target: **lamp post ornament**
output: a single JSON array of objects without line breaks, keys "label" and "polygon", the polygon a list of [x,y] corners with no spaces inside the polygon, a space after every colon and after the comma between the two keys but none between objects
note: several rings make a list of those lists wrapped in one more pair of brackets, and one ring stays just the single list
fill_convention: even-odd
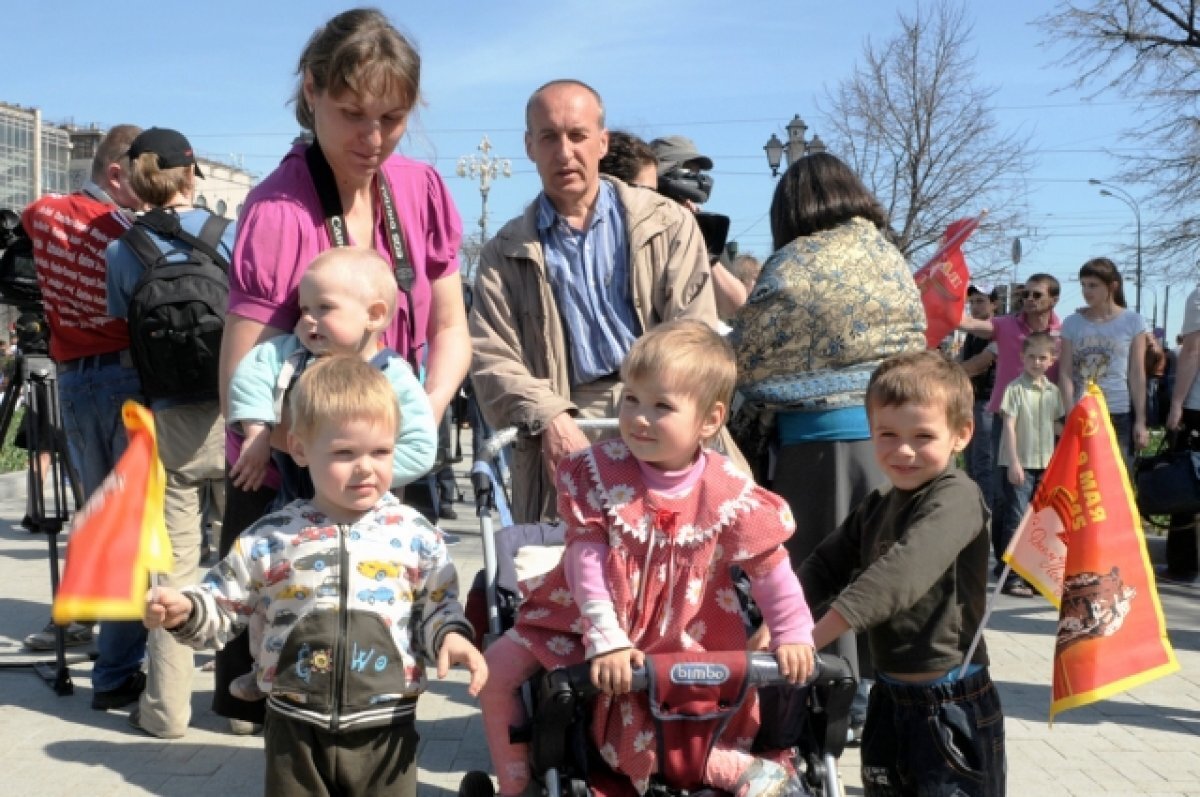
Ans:
[{"label": "lamp post ornament", "polygon": [[482,155],[473,154],[459,158],[456,171],[459,176],[479,180],[482,203],[482,210],[479,222],[481,233],[481,244],[487,240],[487,202],[492,180],[501,177],[511,177],[511,161],[506,158],[497,158],[491,155],[492,147],[486,133],[478,147]]},{"label": "lamp post ornament", "polygon": [[781,163],[785,161],[784,165],[785,169],[805,155],[825,152],[827,147],[816,134],[810,139],[804,138],[808,127],[797,113],[785,127],[787,138],[786,144],[773,133],[763,148],[766,153],[773,177],[778,176]]}]

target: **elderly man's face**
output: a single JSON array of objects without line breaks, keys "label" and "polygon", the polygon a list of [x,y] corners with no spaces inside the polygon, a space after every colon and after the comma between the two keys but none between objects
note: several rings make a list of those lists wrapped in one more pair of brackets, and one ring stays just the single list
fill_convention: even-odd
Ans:
[{"label": "elderly man's face", "polygon": [[607,152],[608,132],[602,127],[600,106],[590,92],[579,86],[566,84],[552,86],[542,91],[531,107],[525,141],[527,154],[536,166],[545,192],[561,213],[580,203],[589,201],[594,197],[599,185],[599,161]]}]

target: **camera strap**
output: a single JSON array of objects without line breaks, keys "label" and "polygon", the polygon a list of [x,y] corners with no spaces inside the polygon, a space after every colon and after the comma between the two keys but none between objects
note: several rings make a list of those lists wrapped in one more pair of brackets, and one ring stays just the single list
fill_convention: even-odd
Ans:
[{"label": "camera strap", "polygon": [[[388,243],[393,257],[393,274],[398,288],[405,298],[407,306],[406,314],[409,352],[408,359],[416,374],[420,374],[420,359],[417,355],[415,331],[415,309],[411,292],[415,277],[413,265],[407,254],[407,247],[394,196],[384,172],[381,168],[376,175],[380,201],[387,230]],[[334,247],[350,246],[346,223],[334,174],[318,142],[314,140],[304,155],[321,204],[326,228]]]}]

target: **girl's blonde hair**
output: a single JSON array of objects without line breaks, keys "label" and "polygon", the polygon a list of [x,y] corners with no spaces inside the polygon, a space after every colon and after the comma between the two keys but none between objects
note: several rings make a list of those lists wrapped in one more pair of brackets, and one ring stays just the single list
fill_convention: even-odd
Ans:
[{"label": "girl's blonde hair", "polygon": [[359,358],[339,355],[320,358],[305,370],[290,392],[291,430],[300,440],[311,441],[323,425],[349,420],[366,420],[385,425],[398,430],[401,419],[397,399],[387,378],[381,371]]},{"label": "girl's blonde hair", "polygon": [[728,410],[736,381],[736,359],[730,345],[708,325],[695,320],[677,320],[654,327],[634,343],[621,369],[621,376],[624,381],[652,376],[662,378],[695,399],[701,414],[709,413],[720,401]]}]

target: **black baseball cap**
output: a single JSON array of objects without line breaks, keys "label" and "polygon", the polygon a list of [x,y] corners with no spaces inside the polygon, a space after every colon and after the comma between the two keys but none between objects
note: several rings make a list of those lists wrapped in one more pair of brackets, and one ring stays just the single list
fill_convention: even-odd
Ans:
[{"label": "black baseball cap", "polygon": [[127,154],[132,161],[147,152],[156,154],[159,168],[174,168],[192,166],[197,177],[204,177],[196,161],[192,146],[180,132],[172,129],[153,127],[144,131],[133,140]]}]

